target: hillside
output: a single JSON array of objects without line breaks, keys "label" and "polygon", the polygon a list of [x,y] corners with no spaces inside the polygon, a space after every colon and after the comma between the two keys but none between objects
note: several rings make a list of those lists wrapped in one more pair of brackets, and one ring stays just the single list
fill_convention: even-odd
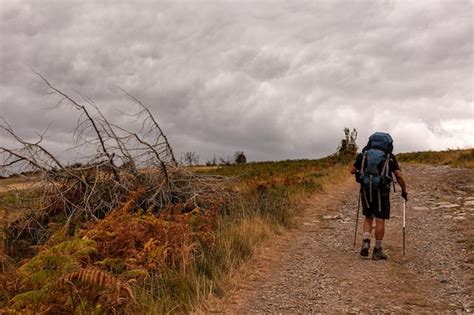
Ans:
[{"label": "hillside", "polygon": [[403,153],[397,154],[398,159],[402,162],[420,163],[440,165],[448,165],[454,167],[461,167],[473,169],[474,167],[474,149],[461,149],[455,150],[449,149],[444,151],[427,151],[415,152]]},{"label": "hillside", "polygon": [[[48,211],[43,197],[48,188],[37,184],[39,179],[15,178],[0,180],[0,211],[3,219],[0,254],[3,272],[0,278],[0,305],[6,310],[53,312],[89,312],[106,313],[113,309],[127,314],[146,313],[186,313],[197,309],[205,312],[232,310],[238,312],[285,312],[397,311],[404,310],[426,312],[469,309],[469,275],[472,271],[473,230],[468,223],[472,218],[474,176],[471,170],[452,168],[444,165],[467,166],[472,162],[471,150],[459,151],[414,153],[398,155],[407,176],[410,196],[408,212],[408,256],[402,257],[400,253],[400,203],[397,196],[393,195],[394,216],[388,228],[386,246],[391,259],[383,263],[361,260],[352,245],[357,189],[348,171],[348,161],[334,156],[323,159],[250,163],[239,165],[194,168],[193,175],[180,174],[200,183],[209,183],[221,187],[198,205],[179,202],[160,211],[144,207],[143,200],[149,193],[138,186],[128,193],[117,207],[98,220],[88,219],[69,223],[61,213]],[[360,293],[361,282],[365,281],[367,267],[383,274],[373,285],[387,293],[382,300]],[[42,234],[32,233],[33,222],[47,218]],[[419,164],[429,161],[444,166],[426,166]],[[450,301],[446,305],[437,303],[436,299]],[[71,284],[78,289],[70,294]]]},{"label": "hillside", "polygon": [[[150,170],[146,172],[143,184],[136,186],[119,201],[116,207],[99,220],[82,216],[72,220],[63,214],[61,203],[50,193],[56,182],[41,184],[41,178],[14,177],[0,180],[0,210],[3,218],[0,255],[4,272],[0,277],[0,306],[12,310],[50,312],[95,311],[102,313],[113,309],[128,313],[148,313],[189,312],[209,297],[222,295],[229,282],[229,275],[263,243],[294,226],[296,210],[301,199],[316,191],[321,191],[331,183],[337,182],[346,175],[347,166],[334,157],[317,160],[291,161],[246,164],[196,170],[193,176],[187,169],[173,171],[173,176],[181,179],[183,184],[201,187],[200,198],[192,204],[180,200],[158,211],[154,208],[147,207],[145,202],[150,195],[145,185],[156,175]],[[78,288],[73,295],[69,294],[70,284]]]}]

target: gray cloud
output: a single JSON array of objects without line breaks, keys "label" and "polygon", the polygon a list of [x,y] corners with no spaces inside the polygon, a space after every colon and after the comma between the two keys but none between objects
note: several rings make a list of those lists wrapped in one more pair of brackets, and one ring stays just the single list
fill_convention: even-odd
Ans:
[{"label": "gray cloud", "polygon": [[275,159],[323,156],[334,151],[345,126],[356,127],[360,133],[360,144],[376,129],[392,133],[398,151],[474,146],[473,55],[473,2],[460,0],[432,2],[418,1],[238,1],[186,1],[162,2],[140,1],[17,1],[1,0],[0,5],[1,22],[0,37],[0,115],[6,117],[25,137],[32,137],[53,121],[47,143],[59,152],[71,140],[70,129],[77,118],[66,110],[46,111],[58,100],[46,94],[46,89],[27,67],[34,67],[60,88],[77,96],[76,91],[89,96],[115,121],[127,121],[117,109],[127,109],[128,103],[113,86],[121,86],[148,104],[161,122],[177,152],[196,151],[205,159],[213,155],[226,155],[238,150],[244,150],[250,159]]}]

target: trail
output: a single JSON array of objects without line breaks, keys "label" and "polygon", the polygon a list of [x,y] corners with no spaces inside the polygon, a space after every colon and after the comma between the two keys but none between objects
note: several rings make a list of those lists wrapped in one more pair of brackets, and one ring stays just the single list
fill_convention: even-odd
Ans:
[{"label": "trail", "polygon": [[358,253],[362,234],[362,214],[359,220],[359,231],[356,248],[352,248],[358,189],[352,178],[325,193],[315,195],[304,205],[305,209],[296,229],[267,248],[257,257],[247,264],[233,292],[225,301],[209,311],[232,313],[366,313],[393,312],[430,313],[452,311],[468,313],[473,312],[474,256],[474,229],[473,225],[474,205],[474,170],[456,169],[440,166],[408,165],[403,169],[409,188],[410,198],[407,209],[407,256],[402,256],[401,203],[399,192],[391,194],[392,215],[386,226],[386,231],[383,247],[390,259],[386,261],[375,261],[359,257]]}]

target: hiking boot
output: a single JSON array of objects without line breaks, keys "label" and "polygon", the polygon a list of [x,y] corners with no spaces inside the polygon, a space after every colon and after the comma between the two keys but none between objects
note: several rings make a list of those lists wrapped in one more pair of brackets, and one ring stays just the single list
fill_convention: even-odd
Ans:
[{"label": "hiking boot", "polygon": [[381,247],[379,248],[374,248],[372,258],[374,260],[384,260],[388,259],[388,256],[384,254]]},{"label": "hiking boot", "polygon": [[362,249],[361,247],[360,255],[364,257],[367,257],[369,255],[370,241],[371,240],[363,240]]}]

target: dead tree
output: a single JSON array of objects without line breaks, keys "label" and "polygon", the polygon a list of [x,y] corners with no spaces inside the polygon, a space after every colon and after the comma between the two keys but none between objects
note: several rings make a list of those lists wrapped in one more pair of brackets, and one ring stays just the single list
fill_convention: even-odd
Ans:
[{"label": "dead tree", "polygon": [[204,203],[224,193],[221,183],[225,179],[221,177],[198,175],[179,167],[168,139],[148,107],[129,93],[121,89],[137,108],[136,113],[130,115],[140,124],[134,129],[126,128],[109,120],[94,101],[86,96],[80,101],[57,88],[39,73],[35,72],[51,92],[60,98],[53,108],[68,107],[78,113],[78,120],[73,135],[74,144],[68,149],[82,152],[81,160],[69,165],[56,156],[42,144],[46,131],[38,135],[37,141],[27,141],[18,134],[4,117],[0,119],[0,133],[14,141],[17,145],[10,147],[0,145],[0,173],[17,173],[21,171],[31,171],[39,175],[34,179],[38,184],[34,189],[41,191],[37,208],[18,222],[13,228],[18,235],[28,234],[38,242],[44,241],[48,236],[47,224],[56,216],[66,217],[66,225],[92,219],[97,220],[122,204],[130,193],[138,190],[144,192],[138,202],[134,207],[159,212],[170,204],[182,204],[184,209]]},{"label": "dead tree", "polygon": [[184,163],[190,166],[195,165],[197,165],[199,162],[199,156],[195,153],[197,152],[186,152],[183,157]]}]

